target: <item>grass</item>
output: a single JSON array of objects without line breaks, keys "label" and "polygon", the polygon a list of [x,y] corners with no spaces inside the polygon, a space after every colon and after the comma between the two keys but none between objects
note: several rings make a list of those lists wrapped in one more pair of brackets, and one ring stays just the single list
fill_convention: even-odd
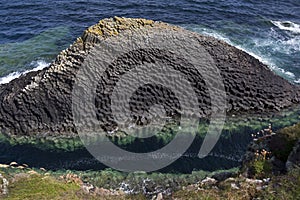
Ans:
[{"label": "grass", "polygon": [[255,160],[250,164],[254,171],[254,176],[257,178],[263,178],[268,176],[271,175],[272,171],[272,166],[268,160],[258,159],[260,160]]},{"label": "grass", "polygon": [[10,184],[9,189],[9,196],[5,199],[9,200],[30,199],[38,199],[42,200],[57,199],[79,199],[75,193],[79,191],[80,187],[73,183],[66,183],[55,179],[50,177],[37,175],[33,175],[29,177],[25,176],[14,182]]},{"label": "grass", "polygon": [[79,185],[73,182],[66,182],[62,180],[59,180],[53,177],[46,176],[40,175],[34,175],[28,176],[27,174],[23,174],[23,177],[19,178],[15,178],[15,180],[10,184],[9,189],[9,195],[6,197],[4,197],[4,200],[49,200],[93,200],[100,199],[113,200],[137,199],[146,199],[142,194],[136,195],[131,195],[125,196],[127,195],[111,196],[98,196],[91,194],[87,194],[81,189]]},{"label": "grass", "polygon": [[[266,189],[258,190],[256,184],[247,183],[245,177],[239,177],[224,181],[211,186],[202,186],[196,181],[200,174],[196,173],[188,175],[191,177],[178,175],[177,178],[169,174],[164,175],[156,173],[147,176],[150,178],[162,181],[162,179],[173,179],[173,181],[179,181],[181,187],[174,192],[167,199],[172,199],[184,200],[188,199],[192,200],[196,200],[200,199],[209,200],[227,199],[231,200],[264,199],[270,200],[281,199],[285,200],[300,199],[300,167],[286,174],[278,176],[271,176],[271,181]],[[114,200],[118,199],[123,200],[129,199],[138,200],[148,199],[141,193],[136,195],[102,196],[91,194],[87,194],[82,190],[78,184],[60,179],[56,175],[52,173],[48,177],[42,174],[36,175],[29,175],[25,173],[21,173],[16,171],[14,175],[2,171],[9,179],[10,183],[9,188],[9,196],[5,197],[4,200],[36,200],[34,199],[49,200],[92,200],[101,199]],[[102,172],[102,177],[104,182],[117,176],[121,176],[122,175],[111,171]],[[132,178],[138,179],[139,176],[145,180],[147,175],[143,172],[138,174],[132,174],[125,178],[129,179]],[[178,180],[182,178],[185,180],[191,179],[194,184],[184,183]],[[234,189],[230,184],[235,183],[240,189]]]},{"label": "grass", "polygon": [[225,199],[230,200],[248,200],[253,199],[276,200],[300,200],[300,168],[299,168],[292,171],[287,174],[278,176],[271,176],[271,182],[268,184],[266,189],[257,189],[257,185],[253,185],[244,182],[246,181],[242,179],[234,181],[238,183],[240,189],[233,189],[230,182],[222,182],[214,187],[204,189],[200,188],[186,189],[175,192],[172,196],[174,199],[183,200],[197,200],[201,199],[210,200],[221,200]]},{"label": "grass", "polygon": [[296,140],[300,138],[300,123],[294,125],[293,126],[287,127],[286,127],[278,131],[278,134],[280,134],[284,135],[291,140]]},{"label": "grass", "polygon": [[298,168],[291,171],[287,174],[286,175],[274,176],[270,186],[262,195],[263,199],[272,200],[278,199],[287,200],[299,200],[300,198],[300,168]]},{"label": "grass", "polygon": [[272,152],[277,158],[284,162],[286,162],[290,153],[298,140],[300,139],[300,123],[299,123],[292,126],[281,129],[278,132],[277,130],[277,135],[275,135],[274,139],[273,137],[269,145]]},{"label": "grass", "polygon": [[[159,186],[163,188],[178,188],[181,186],[186,186],[190,184],[194,183],[202,179],[211,174],[210,172],[202,171],[195,171],[191,174],[182,174],[160,173],[157,172],[153,173],[138,172],[132,173],[119,172],[111,169],[106,169],[99,171],[69,171],[71,173],[76,174],[81,177],[84,182],[88,182],[98,187],[109,189],[115,189],[120,188],[120,183],[125,183],[129,185],[129,189],[135,192],[141,192],[141,186],[146,178],[147,179]],[[61,172],[52,172],[51,174],[56,177],[58,177],[64,174],[69,172],[60,171]],[[237,167],[227,171],[234,172],[238,171]]]},{"label": "grass", "polygon": [[[2,168],[1,172],[9,181],[9,196],[4,199],[6,200],[29,199],[27,200],[36,199],[73,199],[92,199],[90,200],[97,199],[147,199],[144,193],[144,187],[155,190],[154,194],[150,194],[150,197],[154,196],[158,191],[154,188],[160,188],[164,191],[176,191],[183,187],[200,181],[206,177],[211,175],[211,173],[203,171],[196,171],[191,174],[174,174],[152,173],[139,172],[131,173],[126,173],[120,172],[110,169],[99,171],[73,171],[67,170],[55,171],[49,171],[45,172],[37,169],[30,169],[30,168],[21,170],[17,168]],[[117,196],[104,196],[93,194],[86,194],[78,182],[63,178],[62,176],[66,177],[67,174],[76,174],[83,182],[91,184],[98,188],[111,189],[118,192],[122,182],[129,186],[127,191],[131,190],[133,193],[129,195],[121,194]],[[38,175],[28,175],[31,170],[37,171]],[[227,171],[236,172],[238,169],[225,170]],[[148,184],[153,185],[148,188]]]},{"label": "grass", "polygon": [[171,196],[175,199],[180,200],[197,200],[201,199],[206,200],[245,200],[252,199],[259,196],[254,186],[249,186],[238,190],[230,188],[232,187],[226,183],[226,186],[217,186],[219,187],[223,187],[222,189],[218,188],[211,188],[191,190],[181,190],[176,192]]}]

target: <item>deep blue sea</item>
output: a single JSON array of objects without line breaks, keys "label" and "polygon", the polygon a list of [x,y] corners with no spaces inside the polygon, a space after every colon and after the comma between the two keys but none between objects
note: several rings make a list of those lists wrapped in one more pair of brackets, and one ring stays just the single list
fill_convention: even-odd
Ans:
[{"label": "deep blue sea", "polygon": [[168,22],[202,34],[207,34],[226,41],[258,58],[263,62],[269,65],[271,69],[292,82],[300,83],[300,0],[166,0],[162,1],[146,0],[130,0],[124,1],[106,0],[0,0],[0,83],[7,82],[23,73],[45,67],[53,60],[60,51],[68,47],[76,38],[80,36],[86,28],[96,23],[103,18],[117,16],[145,18]]}]

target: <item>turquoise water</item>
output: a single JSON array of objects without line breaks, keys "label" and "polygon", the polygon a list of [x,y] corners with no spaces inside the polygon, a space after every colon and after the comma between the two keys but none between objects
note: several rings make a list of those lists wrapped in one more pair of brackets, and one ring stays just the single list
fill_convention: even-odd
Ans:
[{"label": "turquoise water", "polygon": [[0,81],[7,82],[13,78],[18,76],[20,73],[35,69],[40,69],[47,66],[54,58],[55,54],[57,54],[62,48],[66,47],[65,41],[60,41],[66,38],[69,33],[69,29],[66,27],[57,27],[55,28],[51,28],[27,40],[20,42],[5,43],[0,45],[0,75],[4,76]]},{"label": "turquoise water", "polygon": [[15,0],[1,0],[0,7],[0,83],[8,82],[22,73],[35,68],[39,69],[48,65],[60,51],[66,48],[87,28],[103,18],[115,16],[134,17],[140,17],[169,22],[197,32],[210,35],[226,41],[248,52],[269,65],[271,69],[292,82],[300,83],[300,1],[296,0],[263,1],[245,0],[230,0],[226,1],[214,0],[173,0],[157,1],[147,0],[143,1],[137,0],[122,1],[94,0],[77,0],[73,1],[61,0],[46,1],[38,0],[29,0],[25,1]]}]

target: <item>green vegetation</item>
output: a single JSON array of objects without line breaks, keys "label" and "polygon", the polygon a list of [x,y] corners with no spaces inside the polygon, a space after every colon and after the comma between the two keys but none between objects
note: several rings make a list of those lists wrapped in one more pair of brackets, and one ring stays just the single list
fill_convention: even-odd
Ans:
[{"label": "green vegetation", "polygon": [[[247,183],[247,181],[243,178],[238,178],[231,181],[226,181],[222,182],[217,185],[218,188],[214,187],[203,189],[199,189],[194,186],[176,192],[171,196],[179,200],[187,200],[185,199],[194,200],[202,199],[213,200],[219,200],[223,199],[232,200],[247,200],[254,199],[275,200],[279,199],[286,200],[293,200],[300,199],[300,168],[299,168],[292,171],[287,174],[278,176],[270,176],[271,180],[265,187],[261,187],[256,184]],[[232,187],[232,183],[233,184],[237,185],[238,189]]]},{"label": "green vegetation", "polygon": [[262,159],[258,159],[260,160],[255,160],[250,164],[250,168],[251,166],[254,172],[254,176],[257,178],[263,178],[268,176],[272,174],[272,166],[268,160]]},{"label": "green vegetation", "polygon": [[277,135],[272,139],[269,145],[273,155],[275,156],[282,161],[285,162],[287,161],[289,155],[296,143],[300,138],[300,123],[299,123],[289,127],[286,127],[278,131],[277,130]]},{"label": "green vegetation", "polygon": [[[1,168],[1,174],[5,174],[9,181],[9,195],[3,198],[9,200],[26,199],[30,200],[41,199],[66,199],[64,200],[72,199],[147,199],[144,193],[145,187],[151,194],[151,189],[156,190],[155,188],[161,188],[158,190],[166,191],[168,190],[173,191],[180,190],[183,186],[187,187],[189,185],[200,181],[207,176],[211,176],[211,173],[202,171],[196,171],[191,174],[173,174],[151,173],[138,172],[134,173],[124,173],[109,169],[101,171],[47,171],[27,168],[21,169],[15,167]],[[95,187],[100,188],[97,193],[87,192],[83,189],[83,183],[87,183],[91,184]],[[121,190],[131,191],[132,194],[127,195],[119,189],[124,188]],[[117,194],[110,194],[109,191],[117,191]],[[230,172],[237,172],[238,169],[231,169]]]},{"label": "green vegetation", "polygon": [[294,141],[300,138],[300,123],[294,125],[293,126],[287,127],[286,127],[278,131],[278,133],[285,136],[291,140],[295,140]]},{"label": "green vegetation", "polygon": [[0,143],[10,145],[8,146],[25,145],[29,145],[36,148],[43,150],[48,150],[60,152],[69,151],[74,151],[83,147],[83,145],[79,137],[66,137],[62,136],[56,137],[49,137],[45,138],[29,136],[11,136],[5,135],[0,133]]},{"label": "green vegetation", "polygon": [[9,195],[2,198],[5,200],[37,200],[35,199],[44,200],[88,200],[105,199],[110,200],[141,199],[141,200],[146,198],[142,195],[109,195],[103,194],[103,196],[98,196],[91,194],[87,193],[81,188],[79,184],[72,182],[67,182],[64,180],[60,180],[56,178],[48,176],[36,174],[34,175],[23,174],[19,174],[14,177],[13,183],[9,186]]},{"label": "green vegetation", "polygon": [[262,195],[263,199],[273,200],[278,199],[300,199],[300,168],[298,168],[291,171],[287,174],[286,175],[274,176],[270,186]]},{"label": "green vegetation", "polygon": [[[127,173],[121,172],[111,169],[104,169],[106,170],[96,171],[61,171],[51,172],[51,175],[55,177],[59,177],[64,174],[69,173],[75,174],[80,177],[84,182],[88,182],[98,187],[102,187],[108,189],[116,189],[120,188],[120,183],[129,184],[131,189],[132,190],[136,190],[136,192],[140,192],[139,187],[145,179],[146,179],[162,187],[169,187],[176,188],[182,186],[186,186],[190,184],[194,183],[203,179],[207,176],[210,176],[214,173],[203,171],[195,171],[190,174],[182,174],[160,173],[157,172],[153,173],[138,172],[132,173]],[[236,172],[238,171],[237,167],[232,169],[225,171]],[[217,171],[216,174],[223,171]]]},{"label": "green vegetation", "polygon": [[50,177],[37,175],[26,176],[24,173],[23,177],[17,178],[20,180],[15,180],[9,187],[9,196],[5,199],[9,200],[28,199],[38,199],[42,200],[55,199],[66,199],[64,198],[73,199],[78,199],[75,193],[79,190],[79,186],[73,183],[67,183],[60,181],[54,179]]}]

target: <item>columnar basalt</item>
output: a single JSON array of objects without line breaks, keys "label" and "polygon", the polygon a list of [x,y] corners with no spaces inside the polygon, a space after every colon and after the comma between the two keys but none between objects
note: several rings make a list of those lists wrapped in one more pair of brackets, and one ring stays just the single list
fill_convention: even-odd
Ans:
[{"label": "columnar basalt", "polygon": [[[142,19],[135,19],[114,17],[102,20],[97,24],[89,28],[67,49],[61,52],[50,66],[42,70],[29,73],[4,85],[0,85],[0,124],[1,132],[13,135],[72,135],[77,133],[73,122],[72,109],[72,90],[76,74],[86,59],[97,59],[89,56],[90,52],[95,49],[97,45],[108,38],[113,39],[121,36],[128,36],[136,34],[143,34],[148,31],[156,32],[165,31],[180,33],[188,42],[192,37],[198,41],[198,45],[204,48],[210,54],[221,73],[227,95],[227,112],[275,112],[298,103],[300,92],[299,87],[290,83],[273,72],[258,60],[244,52],[224,42],[211,37],[200,35],[166,23]],[[142,49],[132,57],[124,56],[111,66],[119,67],[121,62],[126,69],[134,60],[149,58],[144,61],[149,63],[173,58],[170,53],[153,50],[148,51]],[[192,77],[198,90],[199,100],[204,116],[210,108],[210,99],[204,81],[191,72],[188,76]],[[100,108],[106,109],[100,92],[96,102]],[[176,102],[163,101],[173,107],[179,108]],[[180,60],[174,59],[172,65],[183,65]],[[153,88],[151,88],[142,94],[151,94]],[[114,73],[124,70],[116,67]],[[171,93],[165,88],[160,88],[166,93]],[[152,100],[157,101],[154,96],[150,95]],[[150,106],[145,104],[145,110]],[[132,106],[137,106],[133,101]]]}]

